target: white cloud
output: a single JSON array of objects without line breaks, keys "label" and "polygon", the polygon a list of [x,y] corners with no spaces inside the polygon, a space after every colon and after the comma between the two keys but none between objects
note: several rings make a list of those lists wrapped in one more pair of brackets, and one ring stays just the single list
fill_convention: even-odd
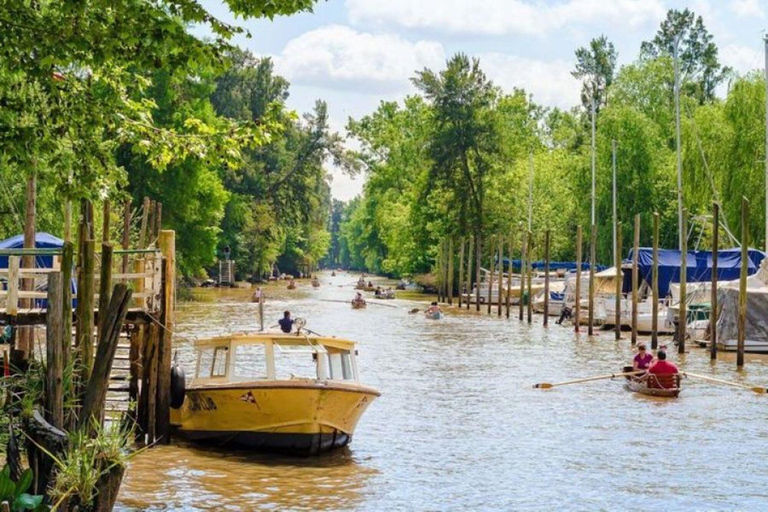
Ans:
[{"label": "white cloud", "polygon": [[511,91],[513,87],[524,88],[528,94],[533,94],[534,102],[546,106],[555,106],[563,108],[568,108],[580,104],[580,82],[571,76],[572,63],[560,60],[546,62],[497,53],[490,53],[479,56],[481,66],[487,76],[506,91]]},{"label": "white cloud", "polygon": [[721,60],[723,64],[731,67],[739,73],[745,73],[764,66],[764,52],[753,47],[730,44],[721,48],[719,54]]},{"label": "white cloud", "polygon": [[758,0],[732,0],[729,5],[730,9],[736,14],[741,17],[750,17],[755,16],[760,18],[764,18],[765,14],[763,10],[760,6]]},{"label": "white cloud", "polygon": [[285,75],[290,81],[301,84],[360,90],[368,87],[372,93],[391,92],[409,89],[408,78],[414,75],[415,71],[424,67],[438,67],[444,64],[445,56],[442,44],[431,41],[411,42],[397,35],[387,34],[380,35],[358,32],[346,26],[330,25],[307,32],[289,41],[275,60],[278,73]]},{"label": "white cloud", "polygon": [[627,27],[635,27],[649,22],[656,23],[667,13],[662,0],[565,0],[553,5],[541,2],[518,0],[345,0],[352,22],[373,22],[385,24],[395,24],[409,28],[425,28],[450,32],[494,35],[513,34],[542,34],[577,24],[620,24]]}]

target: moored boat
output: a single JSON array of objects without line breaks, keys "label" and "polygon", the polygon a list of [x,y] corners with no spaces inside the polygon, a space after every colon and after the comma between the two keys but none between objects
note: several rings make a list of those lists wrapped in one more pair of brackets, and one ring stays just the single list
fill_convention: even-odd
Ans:
[{"label": "moored boat", "polygon": [[300,455],[313,455],[346,445],[351,441],[356,425],[366,408],[380,393],[360,383],[357,366],[355,343],[347,340],[304,334],[271,333],[254,335],[236,335],[197,341],[195,345],[198,355],[195,378],[179,389],[178,380],[173,386],[171,422],[177,433],[193,441],[244,447],[261,451],[282,452]]}]

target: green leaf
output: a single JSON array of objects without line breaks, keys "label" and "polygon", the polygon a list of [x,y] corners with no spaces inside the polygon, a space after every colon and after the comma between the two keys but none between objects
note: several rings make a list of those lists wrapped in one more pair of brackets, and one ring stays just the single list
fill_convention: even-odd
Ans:
[{"label": "green leaf", "polygon": [[15,485],[4,470],[0,475],[0,501],[8,500],[13,498],[15,489]]},{"label": "green leaf", "polygon": [[30,487],[33,481],[33,473],[31,469],[26,469],[16,484],[15,489],[15,495],[18,496],[26,492]]},{"label": "green leaf", "polygon": [[32,495],[24,493],[17,497],[13,504],[12,509],[16,511],[19,510],[34,510],[42,504],[43,496],[41,495]]}]

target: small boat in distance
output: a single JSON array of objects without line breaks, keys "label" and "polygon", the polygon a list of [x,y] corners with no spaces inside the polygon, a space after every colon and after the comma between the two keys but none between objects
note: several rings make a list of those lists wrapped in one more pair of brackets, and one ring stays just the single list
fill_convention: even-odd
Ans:
[{"label": "small boat in distance", "polygon": [[356,344],[348,340],[301,333],[240,334],[196,341],[195,346],[197,353],[195,376],[187,385],[177,371],[172,393],[171,423],[177,433],[193,441],[244,447],[259,451],[278,452],[305,456],[314,455],[347,445],[351,440],[358,421],[370,403],[381,394],[377,390],[360,383],[356,358]]},{"label": "small boat in distance", "polygon": [[312,287],[316,288],[320,287],[320,282],[318,278],[317,277],[313,277],[311,283]]},{"label": "small boat in distance", "polygon": [[351,301],[352,308],[355,309],[365,309],[367,306],[365,299],[360,298],[356,298]]}]

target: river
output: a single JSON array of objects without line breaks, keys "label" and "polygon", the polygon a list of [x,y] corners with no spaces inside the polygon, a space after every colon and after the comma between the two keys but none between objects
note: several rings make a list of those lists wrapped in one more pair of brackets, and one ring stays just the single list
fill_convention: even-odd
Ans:
[{"label": "river", "polygon": [[[533,389],[531,385],[615,372],[633,356],[628,337],[616,343],[611,332],[600,332],[592,338],[553,323],[546,329],[536,314],[533,325],[482,314],[452,311],[440,322],[407,313],[410,308],[424,306],[424,297],[369,302],[367,310],[353,310],[341,301],[351,300],[357,275],[342,273],[334,278],[323,272],[319,290],[302,280],[293,292],[282,283],[267,287],[266,319],[273,325],[285,308],[308,320],[307,327],[319,333],[354,339],[360,343],[358,363],[362,381],[383,393],[364,414],[349,448],[313,459],[285,458],[200,448],[180,442],[144,451],[132,460],[119,496],[117,510],[574,510],[619,510],[631,508],[679,510],[758,510],[768,507],[768,464],[766,458],[768,396],[686,379],[678,400],[655,399],[626,392],[619,381],[601,381],[546,390]],[[250,302],[250,290],[198,290],[200,301],[179,304],[175,344],[189,376],[193,370],[190,338],[256,329],[257,305]],[[693,347],[681,358],[671,346],[670,359],[689,371],[755,385],[768,384],[768,368],[761,357],[747,355],[746,370],[737,373],[733,357],[727,355],[711,367],[706,351]]]}]

